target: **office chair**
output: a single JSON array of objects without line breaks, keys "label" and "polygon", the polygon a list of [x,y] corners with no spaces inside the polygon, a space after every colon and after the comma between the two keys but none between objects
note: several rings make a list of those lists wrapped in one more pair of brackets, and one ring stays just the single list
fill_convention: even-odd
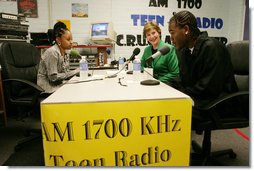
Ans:
[{"label": "office chair", "polygon": [[[234,70],[236,80],[239,91],[231,94],[228,94],[215,100],[211,103],[204,107],[199,109],[199,111],[204,113],[207,117],[208,115],[210,119],[204,121],[200,121],[193,130],[198,134],[204,134],[203,138],[202,147],[200,147],[196,141],[192,141],[192,148],[194,152],[191,155],[191,165],[206,165],[210,164],[223,165],[223,163],[219,162],[216,157],[227,155],[232,159],[236,158],[236,153],[231,149],[222,150],[222,151],[211,152],[211,134],[213,130],[218,130],[240,128],[249,127],[249,41],[237,41],[228,44],[227,48],[229,51]],[[224,104],[230,105],[234,110],[223,109]],[[198,161],[198,164],[194,163]],[[220,138],[223,139],[223,137]]]},{"label": "office chair", "polygon": [[[36,84],[37,80],[37,75],[38,67],[40,60],[40,54],[38,50],[34,45],[24,42],[15,42],[7,41],[0,44],[0,60],[2,77],[3,83],[3,87],[6,105],[7,111],[9,114],[14,113],[21,118],[29,116],[32,116],[32,114],[37,115],[36,117],[40,118],[40,100],[43,100],[40,96],[43,91],[43,89]],[[37,137],[41,136],[41,132],[40,127],[33,129],[28,129],[28,133],[36,132],[37,133],[33,136],[28,137],[22,140],[15,146],[15,150],[17,150],[23,145]]]}]

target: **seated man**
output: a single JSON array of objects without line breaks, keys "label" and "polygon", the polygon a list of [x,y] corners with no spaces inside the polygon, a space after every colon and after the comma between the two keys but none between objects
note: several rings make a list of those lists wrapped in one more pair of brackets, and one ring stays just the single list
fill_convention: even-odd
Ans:
[{"label": "seated man", "polygon": [[196,107],[201,107],[209,102],[214,99],[225,93],[231,93],[237,91],[237,86],[234,77],[233,67],[231,62],[229,53],[224,45],[216,39],[208,37],[207,32],[202,32],[198,29],[197,24],[196,18],[193,14],[188,11],[181,11],[173,15],[169,21],[169,32],[171,35],[171,40],[176,49],[179,51],[179,61],[180,75],[172,86],[190,96],[194,101],[193,115],[193,119],[192,126],[195,125],[195,118],[205,118],[204,116],[200,116],[199,112],[196,111]]}]

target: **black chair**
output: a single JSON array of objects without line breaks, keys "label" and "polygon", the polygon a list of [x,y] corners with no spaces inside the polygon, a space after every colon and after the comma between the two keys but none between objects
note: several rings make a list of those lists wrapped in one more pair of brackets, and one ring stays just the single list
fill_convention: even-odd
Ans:
[{"label": "black chair", "polygon": [[[37,80],[37,75],[38,67],[40,60],[40,53],[38,49],[34,45],[24,42],[15,42],[8,41],[0,43],[0,61],[4,93],[7,111],[8,115],[14,115],[18,118],[24,119],[28,117],[35,117],[40,122],[40,100],[42,100],[41,96],[43,89],[36,84]],[[41,136],[41,131],[40,126],[33,128],[28,128],[28,133],[32,133],[37,132],[33,136],[29,136],[19,142],[16,147],[15,150],[19,149],[21,146],[34,139]],[[27,123],[31,125],[33,123]]]},{"label": "black chair", "polygon": [[[225,165],[218,161],[217,157],[225,155],[229,155],[230,158],[236,158],[236,153],[231,149],[222,150],[222,151],[211,152],[211,134],[213,130],[219,130],[239,128],[249,127],[249,41],[237,41],[237,42],[228,43],[227,47],[231,56],[231,60],[233,65],[236,80],[239,91],[231,94],[228,94],[215,100],[211,103],[204,107],[197,109],[201,112],[205,113],[208,118],[208,115],[210,119],[201,121],[195,126],[194,131],[198,134],[204,134],[203,138],[202,147],[198,145],[197,141],[192,141],[192,148],[194,152],[191,155],[191,165]],[[225,105],[230,106],[235,110],[231,110],[228,108],[223,108]],[[223,137],[220,138],[223,139]]]}]

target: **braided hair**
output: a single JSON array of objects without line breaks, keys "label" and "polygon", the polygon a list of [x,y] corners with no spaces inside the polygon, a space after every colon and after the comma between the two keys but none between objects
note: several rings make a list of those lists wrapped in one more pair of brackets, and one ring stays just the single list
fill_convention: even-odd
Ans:
[{"label": "braided hair", "polygon": [[173,13],[173,17],[171,17],[168,23],[171,24],[173,22],[175,22],[176,26],[180,27],[181,28],[182,28],[187,25],[189,28],[193,38],[197,38],[199,36],[200,32],[200,31],[197,25],[197,21],[195,16],[190,12],[186,10],[182,10],[184,11],[181,11],[177,13]]},{"label": "braided hair", "polygon": [[52,44],[52,45],[56,43],[56,39],[57,37],[61,37],[65,32],[65,31],[69,31],[66,25],[67,24],[62,23],[64,22],[58,21],[54,26],[54,28],[52,29],[48,29],[48,36],[50,44]]}]

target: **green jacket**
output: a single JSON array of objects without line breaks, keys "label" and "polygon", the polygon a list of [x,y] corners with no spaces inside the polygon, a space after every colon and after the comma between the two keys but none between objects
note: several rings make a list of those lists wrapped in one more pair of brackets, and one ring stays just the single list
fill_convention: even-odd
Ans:
[{"label": "green jacket", "polygon": [[[177,57],[175,48],[172,45],[165,43],[161,40],[159,44],[158,50],[159,48],[160,50],[163,46],[168,45],[170,48],[170,52],[165,55],[162,55],[154,59],[152,63],[153,73],[153,77],[165,83],[169,83],[172,79],[173,78],[179,75],[178,59]],[[143,57],[142,55],[141,62],[141,69],[143,72],[145,67],[149,67],[146,62],[146,59],[150,57],[152,54],[152,45],[148,45],[144,50]]]}]

